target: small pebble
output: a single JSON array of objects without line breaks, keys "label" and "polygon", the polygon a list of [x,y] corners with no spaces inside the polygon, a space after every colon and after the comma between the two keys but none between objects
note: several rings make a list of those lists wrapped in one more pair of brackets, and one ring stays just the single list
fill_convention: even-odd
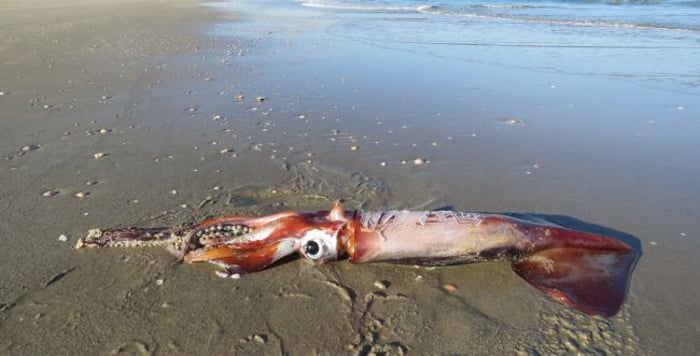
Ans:
[{"label": "small pebble", "polygon": [[224,271],[215,271],[215,273],[218,277],[223,278],[229,278],[230,276],[230,274],[228,272]]},{"label": "small pebble", "polygon": [[380,163],[380,166],[385,167],[387,166],[387,162],[384,162],[384,161]]},{"label": "small pebble", "polygon": [[688,235],[684,232],[682,232],[681,231],[680,236],[685,237]]},{"label": "small pebble", "polygon": [[84,184],[88,186],[93,186],[99,184],[99,182],[97,181],[88,181]]},{"label": "small pebble", "polygon": [[214,185],[213,190],[218,191],[222,189],[222,187],[220,186],[215,186]]},{"label": "small pebble", "polygon": [[657,242],[653,241],[652,241],[649,243],[653,246],[657,246],[659,244]]},{"label": "small pebble", "polygon": [[423,158],[415,158],[413,162],[415,166],[416,165],[421,165],[427,163],[427,160]]},{"label": "small pebble", "polygon": [[183,209],[189,208],[188,207],[188,205],[186,204],[182,204],[179,206]]},{"label": "small pebble", "polygon": [[373,285],[378,289],[383,290],[387,289],[389,285],[389,282],[385,281],[375,281]]},{"label": "small pebble", "polygon": [[234,152],[233,151],[233,149],[226,148],[228,149],[222,149],[220,152],[220,154],[225,154]]},{"label": "small pebble", "polygon": [[173,195],[177,195],[178,193],[178,191],[173,189],[172,191],[171,189],[170,193]]},{"label": "small pebble", "polygon": [[256,96],[256,101],[261,102],[265,101],[266,99],[267,101],[267,98],[263,96],[258,96],[257,98]]},{"label": "small pebble", "polygon": [[100,135],[101,134],[105,134],[111,132],[111,130],[109,129],[103,128],[99,130]]},{"label": "small pebble", "polygon": [[69,239],[68,238],[65,234],[61,234],[58,238],[58,241],[65,242]]},{"label": "small pebble", "polygon": [[230,275],[230,278],[233,279],[237,280],[241,278],[241,274],[239,273],[234,273]]},{"label": "small pebble", "polygon": [[350,150],[353,151],[357,151],[359,148],[360,147],[354,145],[350,147]]},{"label": "small pebble", "polygon": [[162,279],[156,279],[156,285],[161,286],[164,284],[164,279],[160,278]]},{"label": "small pebble", "polygon": [[102,152],[97,152],[99,153],[95,153],[94,156],[95,159],[100,159],[107,156],[109,154]]},{"label": "small pebble", "polygon": [[234,99],[235,99],[239,101],[241,101],[245,98],[244,95],[240,94],[236,95],[235,94]]},{"label": "small pebble", "polygon": [[459,289],[457,285],[450,283],[449,284],[445,284],[442,288],[448,292],[454,292],[458,290]]},{"label": "small pebble", "polygon": [[74,194],[74,197],[79,198],[85,198],[88,194],[89,196],[89,192],[85,192],[79,191]]},{"label": "small pebble", "polygon": [[266,342],[266,337],[263,335],[259,334],[255,334],[252,338],[252,340],[260,344],[265,344]]},{"label": "small pebble", "polygon": [[43,197],[52,197],[60,193],[56,190],[46,190],[48,191],[44,191],[42,194]]}]

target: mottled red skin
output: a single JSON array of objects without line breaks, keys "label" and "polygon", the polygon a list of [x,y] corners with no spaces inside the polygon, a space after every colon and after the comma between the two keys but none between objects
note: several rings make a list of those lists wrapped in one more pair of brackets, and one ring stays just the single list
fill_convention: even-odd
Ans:
[{"label": "mottled red skin", "polygon": [[231,272],[242,272],[249,273],[261,271],[268,267],[276,261],[274,257],[278,250],[281,241],[276,241],[255,249],[240,249],[224,245],[211,247],[205,250],[198,250],[188,253],[185,257],[185,261],[190,262],[210,261],[211,262],[219,263],[223,266],[236,266],[235,269],[231,267],[227,268]]},{"label": "mottled red skin", "polygon": [[537,226],[528,226],[528,234],[534,241],[533,256],[550,260],[557,267],[553,269],[546,268],[535,259],[522,258],[512,263],[513,270],[520,276],[541,291],[550,296],[588,314],[610,317],[616,314],[624,303],[629,285],[630,276],[638,258],[637,252],[623,242],[603,236],[590,233],[560,228],[550,228],[548,236],[543,233],[544,228]]}]

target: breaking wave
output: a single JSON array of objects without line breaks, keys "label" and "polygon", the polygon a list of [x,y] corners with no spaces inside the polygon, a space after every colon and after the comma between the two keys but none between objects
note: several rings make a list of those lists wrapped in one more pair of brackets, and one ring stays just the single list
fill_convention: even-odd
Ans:
[{"label": "breaking wave", "polygon": [[540,1],[528,0],[516,2],[473,0],[430,1],[402,0],[295,0],[305,6],[342,11],[385,13],[410,13],[461,18],[563,26],[661,30],[700,32],[700,23],[694,20],[699,17],[700,0],[560,0]]}]

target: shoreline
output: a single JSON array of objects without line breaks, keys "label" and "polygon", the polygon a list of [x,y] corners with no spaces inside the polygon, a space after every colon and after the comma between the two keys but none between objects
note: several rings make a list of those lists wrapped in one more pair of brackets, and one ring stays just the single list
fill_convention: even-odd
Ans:
[{"label": "shoreline", "polygon": [[[267,353],[455,353],[534,352],[687,353],[697,349],[694,295],[698,295],[696,252],[700,227],[692,218],[698,210],[693,178],[700,168],[693,163],[693,93],[676,93],[624,79],[536,71],[507,64],[499,52],[480,53],[457,49],[338,36],[336,32],[383,15],[362,16],[304,8],[295,3],[236,1],[223,8],[204,6],[197,1],[71,1],[58,4],[38,0],[15,7],[0,3],[0,22],[6,35],[0,46],[0,156],[0,173],[5,183],[0,190],[0,272],[0,353]],[[74,242],[91,227],[179,225],[218,215],[259,215],[285,210],[325,210],[337,198],[346,198],[349,208],[478,211],[532,213],[572,220],[637,237],[644,254],[633,276],[629,300],[620,314],[610,319],[588,318],[544,297],[518,279],[506,263],[427,269],[378,264],[354,266],[345,261],[313,267],[296,259],[237,281],[220,280],[210,266],[179,264],[162,250],[73,250]],[[376,281],[389,281],[387,290],[376,290]],[[308,330],[324,330],[309,339]],[[446,283],[460,288],[445,292]]]}]

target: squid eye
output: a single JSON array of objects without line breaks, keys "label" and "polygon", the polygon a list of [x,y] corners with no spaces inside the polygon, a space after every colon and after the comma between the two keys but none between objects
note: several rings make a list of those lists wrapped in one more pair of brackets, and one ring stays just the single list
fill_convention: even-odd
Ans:
[{"label": "squid eye", "polygon": [[304,254],[309,258],[313,260],[317,259],[321,257],[322,257],[323,253],[322,245],[318,242],[314,240],[310,240],[308,241],[307,241],[304,247]]}]

